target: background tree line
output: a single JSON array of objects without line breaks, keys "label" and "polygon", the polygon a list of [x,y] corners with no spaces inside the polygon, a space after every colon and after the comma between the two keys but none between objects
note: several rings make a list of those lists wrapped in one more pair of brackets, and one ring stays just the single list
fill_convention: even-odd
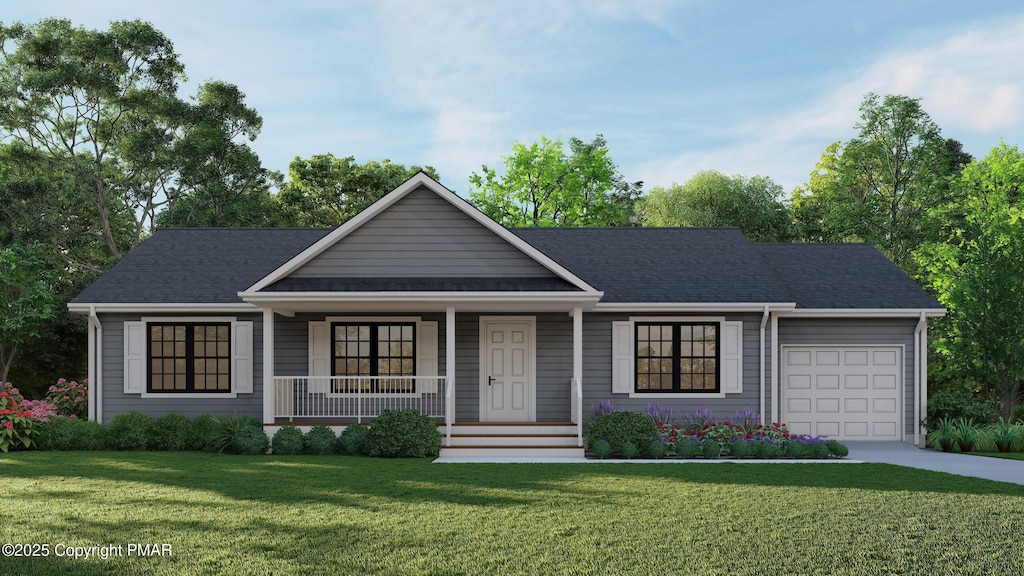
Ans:
[{"label": "background tree line", "polygon": [[[66,312],[66,301],[160,227],[338,226],[421,169],[440,181],[434,168],[322,154],[293,160],[286,175],[266,169],[248,144],[258,136],[263,120],[238,87],[215,79],[205,82],[187,99],[177,93],[186,71],[167,36],[142,21],[112,22],[108,30],[87,30],[57,18],[31,24],[0,25],[0,306],[0,374],[28,390],[40,390],[59,375],[84,375],[85,321]],[[1024,373],[1024,247],[1019,190],[1024,177],[1024,164],[1019,149],[1001,144],[984,159],[974,160],[955,139],[945,139],[918,99],[902,95],[865,96],[853,139],[828,145],[807,181],[788,195],[766,175],[728,175],[706,169],[681,184],[643,190],[643,183],[623,177],[603,136],[551,140],[544,136],[530,144],[515,142],[499,168],[485,167],[470,176],[469,201],[505,226],[736,226],[752,241],[869,242],[935,294],[951,312],[934,326],[932,379],[940,386],[965,388],[997,400],[1004,415],[1019,401]]]}]

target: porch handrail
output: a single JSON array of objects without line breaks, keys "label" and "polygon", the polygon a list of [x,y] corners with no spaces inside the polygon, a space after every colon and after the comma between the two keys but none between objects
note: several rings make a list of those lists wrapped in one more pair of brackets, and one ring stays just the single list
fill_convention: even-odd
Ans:
[{"label": "porch handrail", "polygon": [[288,418],[290,422],[297,418],[317,418],[328,417],[352,419],[361,424],[365,418],[377,417],[384,409],[414,409],[433,418],[447,418],[444,399],[449,391],[444,390],[447,380],[445,376],[274,376],[273,382],[274,418]]},{"label": "porch handrail", "polygon": [[575,393],[573,397],[573,418],[577,428],[578,446],[583,446],[583,419],[582,415],[583,411],[583,392],[581,379],[573,379],[574,389]]}]

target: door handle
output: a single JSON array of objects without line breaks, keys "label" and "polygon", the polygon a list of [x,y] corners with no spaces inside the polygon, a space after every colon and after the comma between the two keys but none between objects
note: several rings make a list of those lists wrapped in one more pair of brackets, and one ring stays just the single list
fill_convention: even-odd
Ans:
[{"label": "door handle", "polygon": [[492,385],[492,384],[495,379],[493,376],[489,376],[488,379],[488,386]]}]

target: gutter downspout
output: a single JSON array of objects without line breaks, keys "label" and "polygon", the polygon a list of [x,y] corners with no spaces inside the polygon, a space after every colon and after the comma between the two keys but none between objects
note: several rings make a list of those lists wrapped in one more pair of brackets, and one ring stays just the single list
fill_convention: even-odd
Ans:
[{"label": "gutter downspout", "polygon": [[766,382],[765,378],[766,374],[765,365],[766,360],[765,345],[766,339],[765,328],[769,318],[769,307],[766,303],[764,307],[762,319],[760,323],[760,361],[759,365],[760,369],[759,377],[760,389],[760,424],[765,426],[766,391],[765,386]]},{"label": "gutter downspout", "polygon": [[921,369],[922,365],[921,358],[921,335],[926,322],[925,312],[921,311],[919,319],[914,331],[914,420],[913,424],[914,430],[914,446],[920,446],[920,427],[922,403],[921,387]]},{"label": "gutter downspout", "polygon": [[89,368],[88,373],[89,382],[88,389],[89,396],[88,419],[102,423],[102,332],[102,327],[95,310],[95,306],[91,306],[88,320],[89,324],[88,339]]},{"label": "gutter downspout", "polygon": [[778,312],[771,312],[771,326],[772,342],[770,372],[769,375],[771,381],[772,399],[772,422],[781,422],[779,390],[779,384],[778,355],[780,350],[778,332]]}]

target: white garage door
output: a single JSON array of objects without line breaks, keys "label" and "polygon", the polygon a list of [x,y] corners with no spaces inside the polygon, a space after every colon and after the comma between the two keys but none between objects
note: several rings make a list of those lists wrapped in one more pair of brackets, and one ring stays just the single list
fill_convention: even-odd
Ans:
[{"label": "white garage door", "polygon": [[850,347],[837,346],[783,346],[781,413],[790,430],[800,434],[823,435],[841,440],[900,440],[902,363],[900,359],[902,348],[894,346]]}]

